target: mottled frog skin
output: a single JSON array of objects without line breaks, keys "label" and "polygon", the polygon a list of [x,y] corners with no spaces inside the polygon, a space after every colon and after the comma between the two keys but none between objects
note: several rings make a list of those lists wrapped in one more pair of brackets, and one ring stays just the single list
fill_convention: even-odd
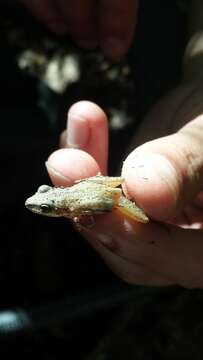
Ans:
[{"label": "mottled frog skin", "polygon": [[143,223],[147,223],[149,219],[145,213],[133,202],[125,197],[122,193],[122,189],[117,187],[123,183],[124,179],[120,177],[111,177],[98,175],[96,176],[81,180],[75,182],[73,186],[65,188],[59,187],[53,187],[46,185],[41,185],[35,194],[26,200],[25,205],[28,209],[35,213],[42,215],[54,217],[67,217],[77,222],[80,222],[80,217],[89,216],[111,212],[114,208],[121,212],[126,216]]}]

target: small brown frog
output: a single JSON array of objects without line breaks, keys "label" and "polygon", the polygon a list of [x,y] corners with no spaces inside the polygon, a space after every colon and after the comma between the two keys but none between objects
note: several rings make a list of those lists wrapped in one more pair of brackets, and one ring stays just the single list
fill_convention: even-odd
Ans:
[{"label": "small brown frog", "polygon": [[122,192],[121,188],[117,188],[123,183],[124,179],[120,177],[112,177],[97,175],[96,176],[76,181],[73,186],[64,188],[45,185],[40,186],[35,194],[26,200],[25,205],[28,209],[35,213],[47,216],[56,217],[67,217],[80,224],[80,219],[84,218],[84,216],[92,216],[105,213],[110,212],[114,209],[118,210],[126,216],[131,218],[139,222],[145,223],[149,222],[149,219],[142,209],[141,209],[133,202],[125,197]]}]

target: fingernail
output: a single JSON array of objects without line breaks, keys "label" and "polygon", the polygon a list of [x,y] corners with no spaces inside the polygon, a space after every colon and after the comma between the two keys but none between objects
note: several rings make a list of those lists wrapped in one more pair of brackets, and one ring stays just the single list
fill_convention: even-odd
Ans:
[{"label": "fingernail", "polygon": [[51,178],[57,179],[61,181],[65,181],[65,182],[66,187],[68,183],[71,183],[71,185],[73,181],[68,177],[64,175],[59,171],[51,165],[50,165],[47,160],[45,163],[45,166]]},{"label": "fingernail", "polygon": [[122,58],[124,54],[124,51],[125,47],[123,41],[118,38],[109,38],[105,40],[104,40],[101,46],[103,50],[105,55],[110,58],[114,59],[118,59],[118,60]]},{"label": "fingernail", "polygon": [[67,137],[67,146],[71,148],[84,149],[87,144],[89,139],[90,131],[88,121],[84,118],[74,114],[69,114],[68,116]]}]

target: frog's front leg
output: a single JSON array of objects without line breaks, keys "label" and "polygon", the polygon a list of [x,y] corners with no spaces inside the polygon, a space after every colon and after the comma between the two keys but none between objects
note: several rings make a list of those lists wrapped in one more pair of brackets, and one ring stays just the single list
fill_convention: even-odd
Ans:
[{"label": "frog's front leg", "polygon": [[79,229],[83,226],[90,228],[92,228],[95,224],[95,222],[94,215],[103,214],[109,212],[111,212],[115,204],[114,200],[110,198],[104,197],[103,198],[99,197],[94,197],[89,199],[85,198],[84,200],[79,202],[79,207],[73,209],[72,216],[71,217],[77,228]]},{"label": "frog's front leg", "polygon": [[94,227],[95,223],[95,221],[94,216],[88,212],[85,214],[76,216],[72,219],[75,225],[78,230],[81,230],[82,227],[90,228]]}]

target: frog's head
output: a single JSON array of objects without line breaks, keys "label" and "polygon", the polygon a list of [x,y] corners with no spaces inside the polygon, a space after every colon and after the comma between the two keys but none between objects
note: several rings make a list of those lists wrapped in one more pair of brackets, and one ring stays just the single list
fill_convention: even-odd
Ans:
[{"label": "frog's head", "polygon": [[26,208],[27,208],[31,211],[38,214],[51,217],[59,217],[64,215],[64,213],[63,209],[60,205],[60,199],[57,198],[55,194],[55,189],[50,186],[46,185],[41,185],[43,186],[40,186],[35,194],[27,199],[25,203]]}]

